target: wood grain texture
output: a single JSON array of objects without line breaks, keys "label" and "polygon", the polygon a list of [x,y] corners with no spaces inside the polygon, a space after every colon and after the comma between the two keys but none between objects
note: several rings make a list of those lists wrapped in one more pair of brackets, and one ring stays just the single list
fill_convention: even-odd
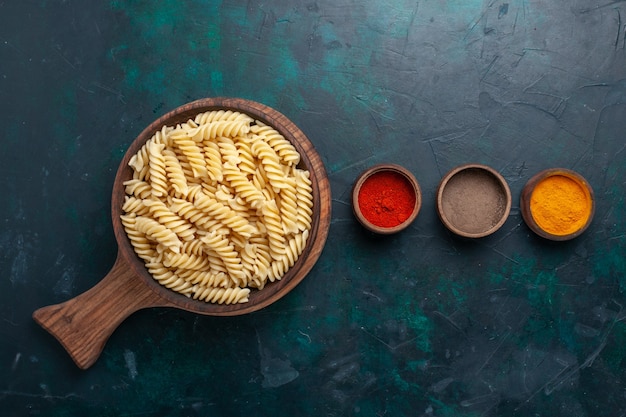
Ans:
[{"label": "wood grain texture", "polygon": [[[287,294],[300,283],[313,267],[321,254],[328,235],[331,217],[331,194],[329,181],[323,164],[313,145],[302,131],[285,116],[272,108],[252,101],[235,98],[208,98],[192,102],[175,109],[156,120],[140,133],[130,146],[120,164],[113,186],[111,213],[114,231],[118,247],[117,261],[107,276],[97,285],[83,294],[64,303],[38,309],[33,315],[34,320],[56,337],[72,357],[79,367],[86,369],[96,361],[110,335],[123,320],[137,310],[150,307],[173,307],[204,315],[227,316],[240,315],[256,311],[271,304]],[[297,261],[281,280],[267,284],[263,290],[253,290],[247,303],[231,305],[220,305],[192,299],[161,286],[148,272],[142,260],[136,256],[120,220],[125,193],[123,182],[132,177],[132,170],[128,165],[130,158],[164,125],[174,125],[189,120],[199,113],[220,109],[240,111],[275,128],[292,143],[301,155],[300,167],[309,170],[313,191],[313,220],[309,237],[305,248]]]},{"label": "wood grain texture", "polygon": [[117,259],[111,270],[98,284],[82,294],[66,302],[41,308],[35,311],[33,315],[34,320],[55,337],[64,347],[78,366],[83,369],[90,367],[97,359],[102,351],[106,342],[117,326],[132,313],[143,308],[161,306],[167,306],[168,302],[157,294],[146,288],[143,282],[138,279],[125,260],[119,253]]}]

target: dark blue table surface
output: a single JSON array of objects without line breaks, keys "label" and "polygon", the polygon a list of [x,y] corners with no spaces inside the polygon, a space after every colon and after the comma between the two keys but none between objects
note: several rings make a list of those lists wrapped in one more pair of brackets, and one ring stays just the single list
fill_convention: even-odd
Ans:
[{"label": "dark blue table surface", "polygon": [[[29,1],[0,1],[0,222],[0,408],[5,416],[302,416],[617,416],[626,415],[626,241],[626,2],[597,0],[285,1]],[[285,114],[305,132],[323,159],[330,178],[333,200],[329,240],[315,268],[289,296],[258,312],[231,318],[203,316],[172,309],[148,309],[132,315],[113,333],[97,363],[87,370],[79,370],[58,342],[30,318],[34,309],[70,299],[94,286],[111,268],[117,251],[109,213],[114,174],[129,143],[155,118],[188,101],[215,96],[241,97],[261,102]],[[452,167],[469,162],[488,164],[505,176],[513,195],[513,207],[505,225],[490,237],[471,241],[454,236],[443,227],[435,212],[435,191],[441,177]],[[569,242],[551,243],[533,234],[521,219],[519,192],[532,174],[549,167],[571,168],[584,176],[594,189],[597,204],[593,225],[581,236]],[[423,210],[408,231],[381,239],[365,232],[353,218],[349,196],[353,181],[362,170],[380,161],[402,164],[418,178],[424,194]]]}]

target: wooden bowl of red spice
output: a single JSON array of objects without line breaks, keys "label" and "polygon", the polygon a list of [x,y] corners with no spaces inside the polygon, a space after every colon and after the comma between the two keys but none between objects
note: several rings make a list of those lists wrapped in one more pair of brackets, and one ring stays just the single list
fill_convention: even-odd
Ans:
[{"label": "wooden bowl of red spice", "polygon": [[437,212],[442,223],[451,231],[460,236],[470,238],[479,238],[487,236],[497,231],[505,222],[509,214],[511,206],[511,192],[505,179],[495,170],[488,166],[480,164],[465,164],[452,169],[441,179],[437,192]]},{"label": "wooden bowl of red spice", "polygon": [[408,227],[416,218],[421,207],[421,192],[419,184],[411,172],[399,165],[393,164],[381,164],[371,167],[360,174],[354,184],[352,194],[352,202],[354,214],[363,227],[372,232],[386,235],[396,233]]},{"label": "wooden bowl of red spice", "polygon": [[541,171],[532,177],[523,188],[520,199],[521,212],[524,220],[530,229],[538,235],[544,238],[555,241],[563,241],[572,239],[583,233],[590,226],[595,210],[595,203],[593,191],[588,182],[577,172],[563,168],[552,168]]}]

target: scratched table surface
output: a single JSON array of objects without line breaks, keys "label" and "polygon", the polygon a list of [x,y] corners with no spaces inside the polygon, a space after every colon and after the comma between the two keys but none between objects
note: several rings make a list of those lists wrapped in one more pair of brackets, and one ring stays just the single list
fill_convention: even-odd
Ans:
[{"label": "scratched table surface", "polygon": [[[0,222],[0,408],[4,416],[304,416],[624,416],[626,412],[626,211],[624,199],[626,171],[626,2],[605,0],[454,0],[160,1],[0,1]],[[113,176],[128,145],[153,119],[190,100],[217,96],[239,97],[259,101],[285,114],[305,132],[322,157],[330,179],[333,211],[329,237],[321,257],[306,279],[282,300],[258,312],[231,318],[201,316],[172,309],[146,309],[132,315],[113,333],[95,366],[80,371],[58,342],[30,318],[36,308],[69,300],[95,285],[111,268],[117,251],[109,212]],[[506,177],[514,197],[511,213],[503,227],[491,236],[473,241],[457,237],[444,229],[435,212],[435,191],[441,177],[453,167],[470,162],[488,164]],[[521,189],[532,175],[550,166],[577,170],[594,188],[597,206],[592,226],[581,236],[569,242],[548,242],[530,232],[518,209]],[[375,237],[362,230],[353,216],[349,199],[352,182],[361,171],[380,161],[402,164],[418,178],[425,198],[421,213],[409,229],[395,236]]]}]

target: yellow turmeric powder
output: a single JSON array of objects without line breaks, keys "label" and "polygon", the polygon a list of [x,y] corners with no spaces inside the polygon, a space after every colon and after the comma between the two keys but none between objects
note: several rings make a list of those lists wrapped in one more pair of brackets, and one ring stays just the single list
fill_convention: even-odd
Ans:
[{"label": "yellow turmeric powder", "polygon": [[589,194],[577,180],[564,175],[552,175],[539,182],[531,194],[530,209],[534,221],[545,231],[554,235],[564,236],[576,232],[585,225],[591,213],[592,206]]}]

